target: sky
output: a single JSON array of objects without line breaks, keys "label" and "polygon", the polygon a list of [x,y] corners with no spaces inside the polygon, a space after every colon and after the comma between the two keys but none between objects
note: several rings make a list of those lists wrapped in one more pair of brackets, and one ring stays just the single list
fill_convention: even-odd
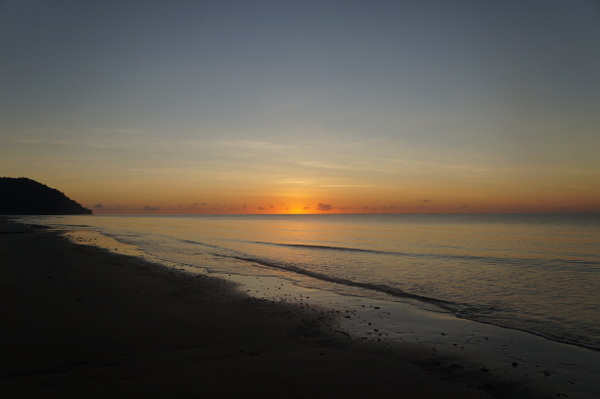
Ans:
[{"label": "sky", "polygon": [[592,0],[493,1],[489,0],[341,1],[162,1],[0,0],[0,176],[31,178],[59,190],[97,213],[226,213],[600,212],[600,2]]}]

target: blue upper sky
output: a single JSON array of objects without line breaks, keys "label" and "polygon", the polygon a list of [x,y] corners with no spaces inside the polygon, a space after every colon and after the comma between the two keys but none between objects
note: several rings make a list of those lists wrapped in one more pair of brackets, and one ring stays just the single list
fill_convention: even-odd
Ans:
[{"label": "blue upper sky", "polygon": [[[596,1],[130,1],[7,1],[0,2],[0,175],[26,176],[59,186],[86,201],[136,208],[148,202],[166,208],[202,202],[260,207],[293,198],[312,206],[323,200],[342,208],[376,207],[376,203],[409,211],[427,197],[434,211],[447,211],[464,206],[505,209],[524,203],[528,210],[543,206],[591,209],[599,205],[600,87],[600,7]],[[170,196],[155,190],[161,186],[169,188]]]}]

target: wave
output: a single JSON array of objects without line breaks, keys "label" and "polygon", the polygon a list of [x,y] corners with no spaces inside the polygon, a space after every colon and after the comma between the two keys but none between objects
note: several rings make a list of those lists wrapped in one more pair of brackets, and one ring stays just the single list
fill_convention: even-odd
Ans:
[{"label": "wave", "polygon": [[[583,348],[600,352],[600,342],[596,339],[577,334],[562,332],[560,328],[554,329],[548,329],[547,325],[548,321],[544,322],[545,325],[538,328],[528,326],[529,320],[524,320],[514,316],[509,320],[501,320],[494,317],[488,317],[485,311],[482,312],[480,307],[472,308],[462,309],[454,314],[459,318],[466,319],[480,323],[492,325],[528,333],[534,335],[556,342],[577,346]],[[499,309],[491,308],[494,310],[501,310]]]},{"label": "wave", "polygon": [[529,328],[524,325],[498,320],[495,315],[499,312],[503,314],[506,310],[493,305],[477,305],[455,302],[406,292],[400,289],[384,284],[379,284],[356,281],[332,276],[325,274],[306,270],[296,266],[288,265],[252,257],[211,253],[214,257],[233,259],[306,276],[327,282],[365,289],[387,294],[397,298],[414,300],[430,304],[453,314],[457,317],[482,323],[495,325],[529,333],[555,341],[597,351],[600,351],[600,347],[597,342],[586,337],[572,337],[555,332],[542,332],[546,329]]},{"label": "wave", "polygon": [[600,261],[593,261],[577,259],[564,259],[556,258],[552,259],[532,258],[519,258],[467,255],[431,253],[416,253],[410,252],[388,251],[350,247],[321,245],[315,244],[283,243],[258,241],[243,241],[249,243],[263,245],[267,245],[284,247],[326,251],[336,251],[385,255],[401,257],[440,259],[446,259],[464,261],[475,261],[490,264],[500,264],[520,266],[524,264],[537,264],[538,266],[557,267],[563,267],[567,264],[575,266],[580,266],[600,268]]},{"label": "wave", "polygon": [[207,247],[212,248],[222,248],[216,245],[210,244],[209,244],[192,240],[181,239],[177,241],[179,241],[184,243],[198,245]]},{"label": "wave", "polygon": [[301,244],[279,243],[272,242],[252,241],[244,241],[246,242],[256,244],[277,246],[286,247],[291,247],[312,249],[319,250],[330,250],[352,252],[376,253],[379,254],[394,254],[395,252],[380,251],[376,250],[356,248],[350,247],[332,246],[311,244]]},{"label": "wave", "polygon": [[215,254],[211,254],[216,257],[233,259],[257,264],[271,268],[282,270],[314,278],[323,281],[354,287],[362,288],[388,294],[395,297],[407,299],[411,299],[435,305],[443,309],[451,311],[455,311],[458,305],[453,302],[406,292],[398,288],[395,288],[385,284],[377,284],[364,282],[360,282],[336,277],[303,269],[296,266],[281,264],[256,258],[231,255]]},{"label": "wave", "polygon": [[[185,239],[182,239],[167,235],[153,234],[152,237],[158,238],[165,242],[172,241],[180,243],[188,244],[197,245],[213,249],[225,249],[219,246],[198,241]],[[132,238],[137,239],[147,237],[150,235],[146,234],[140,234],[119,232],[118,234],[103,233],[106,235],[114,238],[124,240],[122,239]],[[140,245],[139,239],[130,243]]]}]

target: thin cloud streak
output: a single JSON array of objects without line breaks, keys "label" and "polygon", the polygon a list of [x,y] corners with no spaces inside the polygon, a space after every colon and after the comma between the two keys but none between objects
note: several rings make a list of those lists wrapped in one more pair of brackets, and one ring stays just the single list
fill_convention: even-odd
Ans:
[{"label": "thin cloud streak", "polygon": [[231,147],[238,148],[255,150],[276,151],[295,149],[305,149],[309,147],[295,145],[281,144],[274,143],[270,142],[259,141],[239,140],[235,141],[231,140],[226,140],[224,141],[216,142],[215,145],[225,147]]}]

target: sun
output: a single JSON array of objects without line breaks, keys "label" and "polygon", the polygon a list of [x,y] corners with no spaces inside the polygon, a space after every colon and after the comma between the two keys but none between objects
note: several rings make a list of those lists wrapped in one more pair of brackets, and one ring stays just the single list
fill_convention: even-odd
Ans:
[{"label": "sun", "polygon": [[302,207],[296,206],[286,206],[284,210],[283,211],[284,214],[300,214],[304,213]]},{"label": "sun", "polygon": [[287,206],[284,212],[284,213],[289,214],[303,214],[310,213],[310,207],[307,205],[303,203],[292,203]]}]

